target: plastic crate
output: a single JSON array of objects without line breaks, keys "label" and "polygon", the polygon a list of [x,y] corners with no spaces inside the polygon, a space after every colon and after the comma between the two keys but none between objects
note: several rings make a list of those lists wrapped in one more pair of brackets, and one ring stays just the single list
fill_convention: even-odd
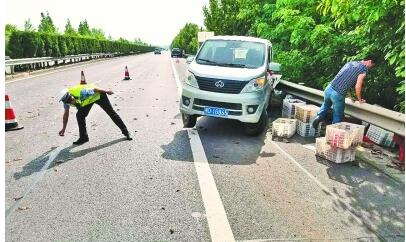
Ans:
[{"label": "plastic crate", "polygon": [[321,138],[316,138],[316,154],[321,157],[333,162],[337,163],[341,163],[350,162],[355,160],[355,150],[354,148],[346,149],[337,148],[327,144],[326,139],[325,137],[319,137]]},{"label": "plastic crate", "polygon": [[332,124],[333,125],[328,125],[326,129],[326,137],[327,143],[333,146],[338,148],[347,149],[351,147],[355,147],[363,142],[363,137],[365,126],[351,123],[343,122]]},{"label": "plastic crate", "polygon": [[311,123],[314,119],[316,117],[317,113],[320,109],[318,106],[306,104],[307,105],[300,105],[296,106],[295,114],[295,118],[299,121],[303,122],[304,123]]},{"label": "plastic crate", "polygon": [[305,105],[306,103],[306,102],[299,99],[285,99],[283,100],[282,117],[285,118],[294,118],[295,116],[295,106],[301,105]]},{"label": "plastic crate", "polygon": [[296,121],[295,119],[279,118],[273,122],[272,125],[272,135],[274,136],[290,138],[291,137],[295,134],[296,130]]},{"label": "plastic crate", "polygon": [[366,136],[375,143],[381,145],[383,145],[389,147],[394,147],[395,145],[395,143],[393,139],[394,133],[381,128],[374,125],[370,125],[370,126],[368,129]]},{"label": "plastic crate", "polygon": [[299,135],[303,137],[314,137],[316,133],[316,131],[313,127],[311,123],[305,123],[299,120],[297,120],[296,125],[296,130]]}]

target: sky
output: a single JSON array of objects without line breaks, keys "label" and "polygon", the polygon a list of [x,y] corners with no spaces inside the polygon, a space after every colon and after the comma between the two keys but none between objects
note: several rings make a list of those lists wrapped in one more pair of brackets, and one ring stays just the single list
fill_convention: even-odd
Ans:
[{"label": "sky", "polygon": [[24,29],[24,24],[25,20],[30,19],[36,30],[40,22],[42,12],[48,11],[53,21],[59,32],[63,32],[68,18],[69,18],[74,28],[77,28],[80,22],[86,19],[91,28],[101,28],[104,32],[106,37],[110,35],[115,39],[122,37],[128,40],[133,40],[139,38],[146,43],[154,45],[169,45],[181,28],[187,23],[193,23],[204,27],[203,20],[203,6],[210,0],[119,0],[68,0],[5,0],[5,10],[6,14],[5,23],[16,25],[20,30]]}]

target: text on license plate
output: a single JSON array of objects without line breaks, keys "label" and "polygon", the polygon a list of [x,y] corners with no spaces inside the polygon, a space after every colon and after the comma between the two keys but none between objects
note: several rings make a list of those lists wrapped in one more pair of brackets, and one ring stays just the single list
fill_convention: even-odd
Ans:
[{"label": "text on license plate", "polygon": [[223,117],[227,117],[229,112],[227,109],[221,108],[209,107],[205,107],[204,109],[204,113],[205,115],[216,116]]}]

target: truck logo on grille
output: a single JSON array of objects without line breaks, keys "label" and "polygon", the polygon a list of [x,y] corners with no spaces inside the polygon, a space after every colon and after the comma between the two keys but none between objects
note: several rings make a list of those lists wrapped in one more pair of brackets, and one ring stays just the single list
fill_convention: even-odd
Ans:
[{"label": "truck logo on grille", "polygon": [[219,81],[215,82],[215,86],[218,88],[223,88],[225,84],[224,85],[224,81],[223,83],[220,79]]}]

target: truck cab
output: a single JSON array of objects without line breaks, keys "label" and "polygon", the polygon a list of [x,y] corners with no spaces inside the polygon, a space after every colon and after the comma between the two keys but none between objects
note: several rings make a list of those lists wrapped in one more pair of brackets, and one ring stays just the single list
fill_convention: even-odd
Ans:
[{"label": "truck cab", "polygon": [[244,123],[244,130],[249,135],[258,135],[264,130],[268,122],[268,115],[267,111],[272,91],[280,79],[280,65],[273,62],[272,43],[267,40],[253,37],[233,36],[214,36],[205,41],[194,58],[187,67],[180,103],[180,109],[184,126],[188,128],[194,127],[198,116],[207,116],[238,120]]}]

